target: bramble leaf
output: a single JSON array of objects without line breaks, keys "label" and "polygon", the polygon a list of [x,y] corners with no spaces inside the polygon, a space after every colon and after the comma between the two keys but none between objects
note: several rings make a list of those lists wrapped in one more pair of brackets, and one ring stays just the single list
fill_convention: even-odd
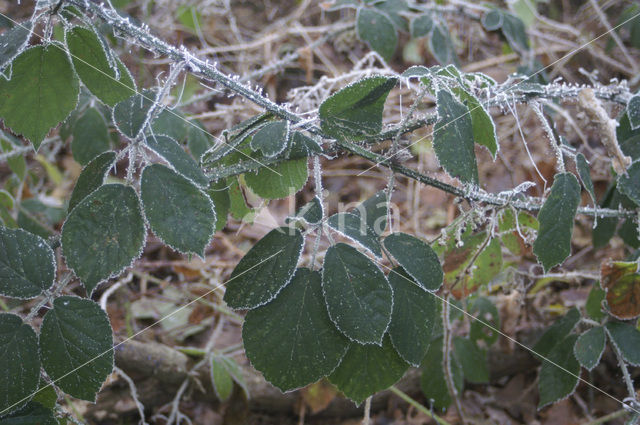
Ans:
[{"label": "bramble leaf", "polygon": [[602,301],[605,299],[606,293],[596,282],[592,287],[587,298],[585,305],[585,310],[588,316],[592,319],[597,321],[601,321],[605,316],[605,314],[602,308]]},{"label": "bramble leaf", "polygon": [[469,313],[475,315],[476,319],[471,321],[469,334],[469,338],[474,341],[484,340],[487,345],[491,345],[497,341],[500,335],[498,331],[500,330],[500,317],[497,308],[488,298],[482,297],[477,297],[469,307]]},{"label": "bramble leaf", "polygon": [[[445,409],[451,404],[452,400],[449,393],[443,369],[443,338],[439,337],[431,342],[421,365],[422,374],[420,383],[423,394],[431,401],[436,409]],[[464,382],[462,369],[453,352],[451,352],[450,360],[450,364],[454,385],[459,393],[462,390]]]},{"label": "bramble leaf", "polygon": [[366,222],[366,224],[375,234],[379,236],[385,231],[387,224],[387,211],[388,203],[385,191],[379,191],[355,207],[351,212]]},{"label": "bramble leaf", "polygon": [[165,244],[182,253],[193,253],[204,258],[204,252],[212,237],[215,230],[216,217],[213,204],[210,198],[189,180],[163,165],[159,164],[153,164],[145,168],[142,173],[140,191],[145,215],[152,230]]},{"label": "bramble leaf", "polygon": [[144,90],[142,93],[134,95],[117,103],[113,108],[112,115],[112,120],[117,129],[124,135],[130,139],[135,139],[143,129],[147,119],[147,115],[153,104],[156,93],[152,90]]},{"label": "bramble leaf", "polygon": [[610,260],[602,263],[601,268],[601,278],[600,283],[602,288],[606,290],[606,298],[610,314],[619,319],[632,319],[640,316],[640,273],[636,273],[638,265],[636,262],[614,262]]},{"label": "bramble leaf", "polygon": [[[99,36],[92,30],[84,27],[77,26],[65,31],[66,43],[70,52],[75,70],[86,87],[103,102],[111,107],[135,94],[136,90],[135,84],[129,72],[116,55],[109,51],[109,58],[107,54],[108,47],[105,40],[100,40]],[[117,75],[114,68],[117,68]]]},{"label": "bramble leaf", "polygon": [[357,404],[361,404],[367,397],[392,385],[401,378],[409,366],[396,352],[388,336],[383,339],[382,346],[374,345],[362,345],[352,342],[349,348],[337,369],[329,376],[329,380],[334,384],[349,398]]},{"label": "bramble leaf", "polygon": [[419,286],[428,291],[436,291],[441,287],[443,280],[443,271],[437,255],[430,246],[421,240],[405,233],[394,233],[384,238],[384,246],[389,252],[403,268],[415,281]]},{"label": "bramble leaf", "polygon": [[267,123],[255,133],[250,142],[250,146],[253,151],[257,151],[260,150],[264,156],[271,158],[276,156],[285,150],[288,144],[289,134],[289,122],[282,120]]},{"label": "bramble leaf", "polygon": [[113,342],[112,330],[106,313],[93,301],[72,296],[62,296],[54,300],[52,309],[45,314],[40,331],[40,350],[43,367],[47,373],[63,391],[74,397],[93,402],[102,385],[113,369],[114,356],[112,348]]},{"label": "bramble leaf", "polygon": [[322,219],[324,210],[321,202],[318,197],[314,197],[313,199],[304,205],[297,211],[295,215],[295,219],[301,219],[305,221],[310,224],[315,224],[319,223]]},{"label": "bramble leaf", "polygon": [[475,383],[489,383],[489,373],[487,361],[487,351],[479,348],[473,340],[466,338],[455,336],[453,339],[453,344],[456,356],[461,366],[465,378],[468,382]]},{"label": "bramble leaf", "polygon": [[426,36],[430,34],[432,30],[434,25],[432,17],[428,14],[424,14],[418,16],[411,21],[411,36],[414,38],[418,38]]},{"label": "bramble leaf", "polygon": [[219,356],[212,356],[210,368],[211,378],[212,385],[216,394],[220,401],[225,402],[230,398],[233,390],[233,378],[227,370]]},{"label": "bramble leaf", "polygon": [[580,335],[576,341],[574,348],[574,354],[576,358],[582,366],[591,371],[599,362],[605,348],[606,338],[604,327],[598,326],[592,328]]},{"label": "bramble leaf", "polygon": [[438,21],[433,27],[429,41],[429,48],[437,62],[442,65],[453,64],[458,64],[458,61],[455,49],[451,35],[446,25]]},{"label": "bramble leaf", "polygon": [[627,323],[617,322],[608,322],[606,325],[606,329],[611,341],[615,344],[620,351],[624,359],[630,364],[634,366],[640,366],[640,350],[637,349],[640,347],[640,331],[635,327]]},{"label": "bramble leaf", "polygon": [[110,146],[110,142],[107,124],[101,113],[95,108],[88,108],[78,119],[75,124],[73,130],[73,139],[71,145],[73,156],[76,161],[84,166],[99,155],[109,150]]},{"label": "bramble leaf", "polygon": [[640,160],[635,160],[627,170],[627,175],[622,175],[618,176],[618,190],[632,200],[636,205],[640,206]]},{"label": "bramble leaf", "polygon": [[68,265],[82,282],[89,296],[99,283],[120,273],[134,261],[140,254],[144,245],[146,234],[138,197],[133,188],[119,184],[108,184],[100,187],[84,198],[69,214],[62,228],[62,250]]},{"label": "bramble leaf", "polygon": [[[181,144],[187,139],[188,127],[192,127],[177,108],[173,109],[165,107],[157,115],[152,122],[151,127],[153,134],[158,135],[163,135],[167,136]],[[198,133],[203,134],[200,130],[195,129]]]},{"label": "bramble leaf", "polygon": [[382,114],[385,100],[391,89],[395,86],[398,79],[378,76],[363,79],[340,90],[329,97],[320,105],[319,112],[323,134],[338,139],[360,140],[378,134],[382,129]]},{"label": "bramble leaf", "polygon": [[397,33],[393,22],[387,14],[370,8],[363,7],[358,10],[356,22],[356,28],[359,39],[366,42],[370,48],[380,54],[387,61],[391,59],[395,51],[398,40]]},{"label": "bramble leaf", "polygon": [[435,296],[424,291],[402,268],[398,267],[391,271],[389,275],[389,282],[393,290],[394,299],[392,317],[389,327],[389,332],[393,345],[403,359],[414,366],[419,366],[425,355],[432,337],[432,331],[435,323],[439,318]]},{"label": "bramble leaf", "polygon": [[580,313],[577,308],[573,307],[565,315],[554,322],[545,332],[536,343],[533,347],[534,352],[542,356],[547,356],[556,344],[569,334],[574,328],[580,319]]},{"label": "bramble leaf", "polygon": [[503,257],[499,240],[494,238],[482,250],[477,256],[468,274],[456,278],[455,282],[450,288],[452,295],[457,299],[463,299],[476,291],[481,285],[489,283],[502,269]]},{"label": "bramble leaf", "polygon": [[329,374],[336,368],[348,348],[349,342],[336,328],[329,318],[322,291],[320,273],[304,268],[298,268],[289,284],[269,303],[248,312],[245,319],[242,332],[245,351],[253,366],[264,374],[265,379],[283,391],[288,391],[308,385]]},{"label": "bramble leaf", "polygon": [[31,401],[21,409],[5,417],[2,417],[1,421],[3,425],[30,425],[34,424],[41,425],[60,425],[60,423],[55,419],[52,408],[48,408],[37,402]]},{"label": "bramble leaf", "polygon": [[539,399],[538,408],[541,408],[548,404],[557,402],[571,395],[574,391],[579,381],[580,364],[576,359],[573,352],[573,348],[579,336],[572,334],[566,336],[557,342],[548,354],[548,360],[543,360],[539,376]]},{"label": "bramble leaf", "polygon": [[583,186],[587,191],[589,193],[594,204],[596,203],[596,198],[593,184],[590,173],[589,165],[586,159],[582,153],[578,153],[576,156],[576,167],[581,181]]},{"label": "bramble leaf", "polygon": [[229,306],[235,309],[251,309],[268,303],[289,283],[293,276],[304,245],[304,238],[299,230],[286,227],[280,227],[271,231],[256,243],[238,263],[227,282],[224,300]]},{"label": "bramble leaf", "polygon": [[637,130],[640,126],[640,95],[634,95],[629,99],[627,107],[627,113],[629,120],[630,125],[632,130]]},{"label": "bramble leaf", "polygon": [[39,45],[25,50],[13,60],[11,79],[7,80],[0,78],[0,118],[16,133],[21,134],[31,142],[37,152],[42,141],[52,127],[64,120],[75,107],[78,101],[79,85],[78,79],[63,48],[58,43],[52,43],[45,46]]},{"label": "bramble leaf", "polygon": [[473,138],[475,142],[487,148],[495,161],[499,147],[497,140],[495,125],[489,113],[476,97],[466,90],[461,87],[451,89],[467,107],[471,117]]},{"label": "bramble leaf", "polygon": [[38,296],[45,290],[51,287],[55,278],[56,261],[53,251],[44,239],[22,229],[8,229],[0,226],[0,295],[17,298],[32,298]]},{"label": "bramble leaf", "polygon": [[352,213],[345,212],[347,213],[338,213],[333,215],[328,218],[327,223],[333,229],[357,243],[375,255],[376,257],[381,258],[382,254],[378,237],[366,224],[366,222],[362,221],[359,217]]},{"label": "bramble leaf", "polygon": [[184,150],[175,140],[168,136],[158,135],[151,135],[145,139],[147,146],[164,158],[171,166],[176,171],[199,186],[204,187],[208,186],[209,180],[193,158],[188,154]]},{"label": "bramble leaf", "polygon": [[276,165],[260,168],[256,173],[250,172],[244,174],[244,179],[247,186],[257,195],[265,199],[278,199],[290,196],[298,192],[304,185],[308,178],[307,158],[283,161]]},{"label": "bramble leaf", "polygon": [[392,307],[392,290],[384,274],[369,258],[352,247],[341,242],[328,249],[324,260],[322,282],[329,315],[338,328],[342,332],[349,338],[363,344],[375,344],[380,345],[391,319]]},{"label": "bramble leaf", "polygon": [[546,272],[556,265],[561,264],[571,253],[571,240],[575,215],[580,202],[580,186],[575,176],[569,173],[556,174],[550,193],[538,215],[540,226],[539,233],[533,247],[533,251]]},{"label": "bramble leaf", "polygon": [[0,34],[0,69],[4,68],[7,65],[20,53],[27,44],[31,34],[32,26],[33,26],[31,21],[26,21],[21,23],[17,23],[14,27]]},{"label": "bramble leaf", "polygon": [[433,134],[433,146],[439,162],[448,174],[459,179],[465,183],[478,184],[478,172],[474,150],[474,144],[472,123],[468,108],[463,104],[457,101],[449,91],[439,90],[437,94],[437,104],[438,120],[434,127]]},{"label": "bramble leaf", "polygon": [[40,372],[40,361],[38,351],[38,338],[34,330],[30,325],[23,323],[22,317],[12,314],[0,313],[0,369],[3,377],[0,381],[0,412],[8,413],[25,405],[38,387]]},{"label": "bramble leaf", "polygon": [[70,198],[68,210],[70,211],[88,195],[103,184],[107,174],[115,161],[116,157],[116,152],[110,151],[102,154],[96,157],[84,167],[77,181]]}]

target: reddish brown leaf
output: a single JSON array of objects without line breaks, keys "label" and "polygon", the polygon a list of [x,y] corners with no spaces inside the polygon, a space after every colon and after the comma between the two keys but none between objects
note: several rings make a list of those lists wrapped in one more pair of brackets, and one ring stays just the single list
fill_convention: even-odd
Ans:
[{"label": "reddish brown leaf", "polygon": [[616,317],[623,320],[635,318],[640,316],[640,273],[637,273],[638,264],[635,262],[614,262],[609,260],[601,264],[601,287],[607,291],[606,298],[611,314]]}]

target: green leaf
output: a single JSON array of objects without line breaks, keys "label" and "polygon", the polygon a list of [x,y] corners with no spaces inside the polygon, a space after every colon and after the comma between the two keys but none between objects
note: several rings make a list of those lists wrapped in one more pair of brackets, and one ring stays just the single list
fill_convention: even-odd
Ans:
[{"label": "green leaf", "polygon": [[574,355],[581,365],[591,371],[599,362],[605,348],[606,338],[604,328],[600,326],[590,329],[579,336],[574,347]]},{"label": "green leaf", "polygon": [[101,113],[95,108],[88,108],[78,119],[75,124],[73,130],[73,138],[71,146],[74,159],[83,166],[87,164],[97,156],[109,150],[110,146],[110,139],[107,124]]},{"label": "green leaf", "polygon": [[101,40],[93,30],[77,26],[65,31],[66,43],[70,52],[75,70],[86,87],[103,102],[111,107],[135,94],[136,90],[135,84],[128,70],[112,51],[107,51],[108,47],[105,40]]},{"label": "green leaf", "polygon": [[212,145],[212,138],[199,120],[191,120],[187,126],[187,145],[191,154],[198,163],[204,154]]},{"label": "green leaf", "polygon": [[636,205],[640,206],[640,160],[635,160],[627,170],[627,174],[618,176],[618,190],[632,200]]},{"label": "green leaf", "polygon": [[154,134],[167,136],[181,144],[187,138],[188,132],[188,127],[192,127],[191,126],[178,109],[171,109],[165,106],[157,115],[151,123],[151,128]]},{"label": "green leaf", "polygon": [[427,351],[432,335],[434,324],[439,318],[435,296],[424,291],[402,268],[398,267],[391,271],[389,275],[389,282],[393,290],[394,301],[391,322],[389,326],[389,334],[395,348],[402,358],[413,366],[419,366]]},{"label": "green leaf", "polygon": [[503,20],[501,28],[503,33],[509,44],[516,52],[523,53],[529,50],[529,44],[525,26],[521,19],[507,12],[502,12]]},{"label": "green leaf", "polygon": [[318,109],[323,133],[330,137],[338,139],[362,140],[380,133],[382,129],[382,114],[385,101],[391,89],[395,86],[398,79],[378,76],[363,79],[340,90],[325,100]]},{"label": "green leaf", "polygon": [[468,107],[471,118],[473,138],[476,143],[486,147],[489,151],[495,161],[499,146],[498,148],[497,137],[494,123],[489,113],[475,96],[461,87],[457,87],[452,89],[459,99]]},{"label": "green leaf", "polygon": [[640,366],[640,331],[635,327],[627,323],[617,322],[608,322],[606,325],[607,332],[611,341],[620,351],[625,361],[634,366]]},{"label": "green leaf", "polygon": [[640,128],[640,95],[636,94],[630,98],[627,107],[627,114],[632,131]]},{"label": "green leaf", "polygon": [[337,369],[329,376],[329,380],[334,384],[349,398],[357,404],[361,404],[367,397],[387,388],[395,383],[403,376],[409,365],[400,357],[393,347],[389,337],[385,337],[381,346],[375,345],[362,345],[352,342]]},{"label": "green leaf", "polygon": [[449,91],[441,90],[437,94],[437,104],[438,120],[434,127],[433,136],[433,146],[439,162],[448,174],[459,179],[465,183],[478,184],[478,172],[474,150],[474,143],[472,123],[468,108],[463,104],[457,101]]},{"label": "green leaf", "polygon": [[500,335],[500,318],[499,313],[496,307],[488,298],[482,297],[477,297],[473,302],[469,308],[469,313],[475,315],[476,319],[472,320],[470,325],[469,338],[474,341],[483,340],[489,346],[495,343],[498,339]]},{"label": "green leaf", "polygon": [[375,8],[387,14],[395,26],[398,30],[407,32],[409,29],[407,20],[402,14],[409,12],[409,6],[407,0],[385,0],[381,2],[379,1],[372,3]]},{"label": "green leaf", "polygon": [[248,187],[257,195],[266,199],[278,199],[290,196],[298,192],[304,185],[308,179],[307,158],[283,161],[276,165],[260,168],[256,173],[250,172],[244,174],[244,180]]},{"label": "green leaf", "polygon": [[45,314],[40,331],[40,351],[43,367],[59,388],[73,397],[94,402],[97,394],[106,379],[113,369],[114,354],[112,349],[113,341],[112,330],[106,313],[93,301],[72,296],[62,296],[54,300],[52,309]]},{"label": "green leaf", "polygon": [[586,159],[582,153],[578,153],[576,156],[576,167],[581,181],[583,186],[587,191],[589,193],[594,204],[596,203],[596,199],[594,186],[591,178],[589,165]]},{"label": "green leaf", "polygon": [[223,402],[227,401],[231,396],[233,389],[233,378],[225,366],[220,356],[212,356],[210,369],[212,386],[219,400]]},{"label": "green leaf", "polygon": [[138,198],[133,188],[119,184],[108,184],[100,187],[83,199],[69,214],[62,228],[62,250],[68,265],[82,282],[89,296],[99,283],[111,277],[118,275],[134,261],[140,254],[144,245],[146,233]]},{"label": "green leaf", "polygon": [[434,26],[429,41],[429,48],[437,62],[442,65],[453,64],[458,64],[458,61],[455,49],[451,35],[446,25],[438,21]]},{"label": "green leaf", "polygon": [[371,197],[361,203],[352,210],[352,213],[365,221],[368,228],[372,230],[376,235],[380,236],[385,231],[387,224],[387,212],[388,202],[386,194],[384,190],[379,191]]},{"label": "green leaf", "polygon": [[286,227],[280,227],[271,231],[254,245],[240,261],[232,273],[226,285],[224,300],[229,306],[235,309],[252,309],[269,302],[289,283],[293,276],[304,245],[304,237],[299,230]]},{"label": "green leaf", "polygon": [[47,45],[39,45],[25,50],[13,60],[11,79],[7,80],[0,78],[0,118],[4,119],[4,123],[16,133],[22,134],[25,138],[29,139],[37,151],[42,141],[52,127],[64,120],[75,107],[78,101],[79,85],[78,79],[65,52],[61,46],[55,42]]},{"label": "green leaf", "polygon": [[251,222],[254,210],[248,206],[241,186],[240,185],[237,177],[232,177],[228,190],[230,206],[229,206],[232,217],[237,220],[247,221]]},{"label": "green leaf", "polygon": [[5,425],[59,425],[59,422],[54,418],[53,411],[51,408],[47,408],[38,402],[32,401],[21,409],[7,416],[0,419],[0,424]]},{"label": "green leaf", "polygon": [[289,156],[288,155],[289,159],[295,159],[304,158],[318,154],[322,153],[322,149],[318,142],[310,137],[309,137],[298,131],[295,131],[291,137]]},{"label": "green leaf", "polygon": [[547,405],[564,399],[572,394],[575,390],[579,381],[580,364],[576,359],[573,352],[573,348],[578,336],[572,333],[557,341],[557,343],[548,354],[548,359],[543,361],[539,376],[539,400],[538,407],[539,409]]},{"label": "green leaf", "polygon": [[145,139],[146,145],[166,160],[170,165],[176,171],[199,186],[204,187],[208,186],[209,180],[193,158],[188,154],[184,150],[175,140],[168,136],[158,135],[151,135]]},{"label": "green leaf", "polygon": [[411,21],[411,36],[414,38],[418,38],[426,36],[430,34],[432,30],[434,25],[433,20],[430,14],[424,14],[418,16]]},{"label": "green leaf", "polygon": [[585,306],[585,310],[588,316],[592,319],[597,321],[601,321],[606,315],[602,308],[602,302],[606,296],[606,292],[596,283],[592,287],[587,298]]},{"label": "green leaf", "polygon": [[32,327],[27,324],[17,315],[0,313],[0,368],[3,372],[0,382],[0,412],[8,413],[21,407],[30,399],[38,387],[40,372],[40,361],[38,353],[38,338]]},{"label": "green leaf", "polygon": [[318,197],[314,197],[311,201],[304,205],[297,211],[295,217],[292,219],[300,219],[310,224],[318,224],[322,220],[323,216],[324,209],[322,203]]},{"label": "green leaf", "polygon": [[58,396],[55,389],[53,384],[49,384],[41,377],[38,391],[37,392],[32,399],[33,402],[37,402],[45,407],[52,409],[54,408],[58,400]]},{"label": "green leaf", "polygon": [[573,231],[574,218],[581,199],[580,194],[580,186],[575,176],[569,173],[556,174],[550,193],[538,215],[540,226],[538,236],[533,246],[534,253],[546,272],[555,266],[562,263],[571,253],[571,239]]},{"label": "green leaf", "polygon": [[385,60],[389,61],[392,57],[395,51],[398,40],[397,33],[393,22],[387,14],[370,8],[363,7],[358,10],[356,21],[356,27],[358,38],[368,44],[370,48],[382,56]]},{"label": "green leaf", "polygon": [[136,139],[141,132],[147,120],[147,116],[153,104],[156,93],[152,90],[144,90],[142,93],[134,95],[126,99],[119,102],[114,106],[112,114],[112,120],[116,128],[124,135],[130,139]]},{"label": "green leaf", "polygon": [[68,210],[72,211],[75,206],[81,202],[84,198],[102,185],[116,158],[116,152],[110,151],[102,154],[96,157],[88,164],[84,167],[76,183],[69,202]]},{"label": "green leaf", "polygon": [[351,339],[363,344],[380,344],[390,322],[392,310],[392,290],[386,278],[379,268],[366,256],[350,246],[342,243],[338,243],[328,249],[324,260],[322,281],[324,293],[330,317],[341,332]]},{"label": "green leaf", "polygon": [[27,22],[18,23],[12,28],[0,34],[0,69],[2,69],[12,61],[26,46],[31,35],[32,25],[31,21],[25,21]]},{"label": "green leaf", "polygon": [[[444,410],[451,404],[452,400],[449,393],[443,369],[443,338],[440,337],[432,341],[424,358],[421,367],[422,373],[420,382],[422,391],[428,400],[432,401],[435,408],[440,410]],[[462,368],[453,353],[450,357],[450,367],[455,387],[460,392],[464,385]]]},{"label": "green leaf", "polygon": [[483,15],[481,22],[484,28],[489,31],[494,31],[501,28],[503,24],[503,15],[501,10],[497,9],[492,9]]},{"label": "green leaf", "polygon": [[487,351],[479,348],[473,340],[457,336],[453,337],[453,345],[457,359],[459,360],[465,379],[469,382],[477,384],[489,382],[489,373],[487,361]]},{"label": "green leaf", "polygon": [[231,395],[233,387],[233,382],[237,383],[243,390],[247,398],[249,398],[248,388],[243,376],[240,368],[234,359],[230,357],[219,355],[212,356],[212,364],[210,369],[212,382],[216,394],[221,401],[226,401]]},{"label": "green leaf", "polygon": [[360,218],[354,214],[350,213],[337,213],[328,218],[327,223],[331,228],[355,242],[375,255],[376,257],[381,258],[382,254],[378,237]]},{"label": "green leaf", "polygon": [[258,130],[252,138],[250,142],[250,146],[253,151],[261,151],[263,155],[270,158],[278,155],[287,147],[289,136],[289,121],[282,120],[268,123]]},{"label": "green leaf", "polygon": [[51,287],[54,281],[56,264],[54,253],[45,240],[40,237],[20,229],[8,229],[0,226],[0,295],[17,298],[32,298],[38,296],[45,290]]},{"label": "green leaf", "polygon": [[243,325],[242,335],[246,354],[254,367],[263,373],[265,379],[283,391],[288,391],[308,385],[329,374],[336,368],[349,346],[349,342],[335,327],[329,318],[323,296],[320,273],[301,267],[295,273],[290,283],[269,303],[248,312]]},{"label": "green leaf", "polygon": [[533,351],[541,356],[547,356],[552,350],[554,346],[572,331],[580,319],[580,313],[577,308],[573,307],[562,317],[554,322],[545,332],[533,347]]},{"label": "green leaf", "polygon": [[443,272],[437,255],[430,246],[421,240],[405,233],[394,233],[384,238],[384,245],[387,250],[413,279],[417,282],[418,286],[428,291],[436,291],[442,286],[443,278]]},{"label": "green leaf", "polygon": [[[25,179],[27,168],[26,161],[24,155],[21,154],[12,156],[6,158],[7,163],[12,172],[16,174],[21,181]],[[11,152],[20,147],[22,147],[18,140],[11,136],[0,131],[0,147],[3,153]]]},{"label": "green leaf", "polygon": [[146,166],[142,173],[140,192],[146,218],[153,232],[167,245],[183,254],[192,253],[204,258],[205,249],[212,237],[215,230],[216,217],[213,203],[209,197],[189,180],[163,165],[159,164]]},{"label": "green leaf", "polygon": [[230,208],[230,201],[229,192],[226,179],[222,179],[219,181],[210,183],[207,193],[214,205],[216,220],[215,232],[222,230],[226,226],[228,213]]}]

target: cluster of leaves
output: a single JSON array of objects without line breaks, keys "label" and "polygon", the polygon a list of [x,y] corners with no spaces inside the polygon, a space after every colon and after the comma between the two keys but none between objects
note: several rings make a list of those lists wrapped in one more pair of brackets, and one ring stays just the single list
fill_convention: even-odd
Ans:
[{"label": "cluster of leaves", "polygon": [[[353,9],[357,10],[356,25],[357,37],[386,60],[390,60],[398,48],[399,32],[408,33],[412,39],[407,45],[427,39],[430,52],[436,61],[442,65],[453,64],[458,65],[454,39],[451,34],[446,21],[442,16],[437,4],[425,4],[404,0],[336,0],[327,10]],[[525,25],[521,18],[503,9],[495,9],[489,11],[482,17],[482,24],[487,31],[500,31],[512,49],[522,54],[530,49],[525,29]]]}]

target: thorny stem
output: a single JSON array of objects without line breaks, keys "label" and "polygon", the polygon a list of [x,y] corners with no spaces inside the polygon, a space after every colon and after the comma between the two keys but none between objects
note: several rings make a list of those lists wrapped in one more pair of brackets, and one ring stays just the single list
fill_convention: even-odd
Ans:
[{"label": "thorny stem", "polygon": [[443,300],[443,310],[442,314],[443,328],[443,368],[446,384],[459,416],[462,423],[466,424],[465,418],[452,375],[451,362],[452,329],[451,328],[449,313],[449,294],[445,294]]}]

